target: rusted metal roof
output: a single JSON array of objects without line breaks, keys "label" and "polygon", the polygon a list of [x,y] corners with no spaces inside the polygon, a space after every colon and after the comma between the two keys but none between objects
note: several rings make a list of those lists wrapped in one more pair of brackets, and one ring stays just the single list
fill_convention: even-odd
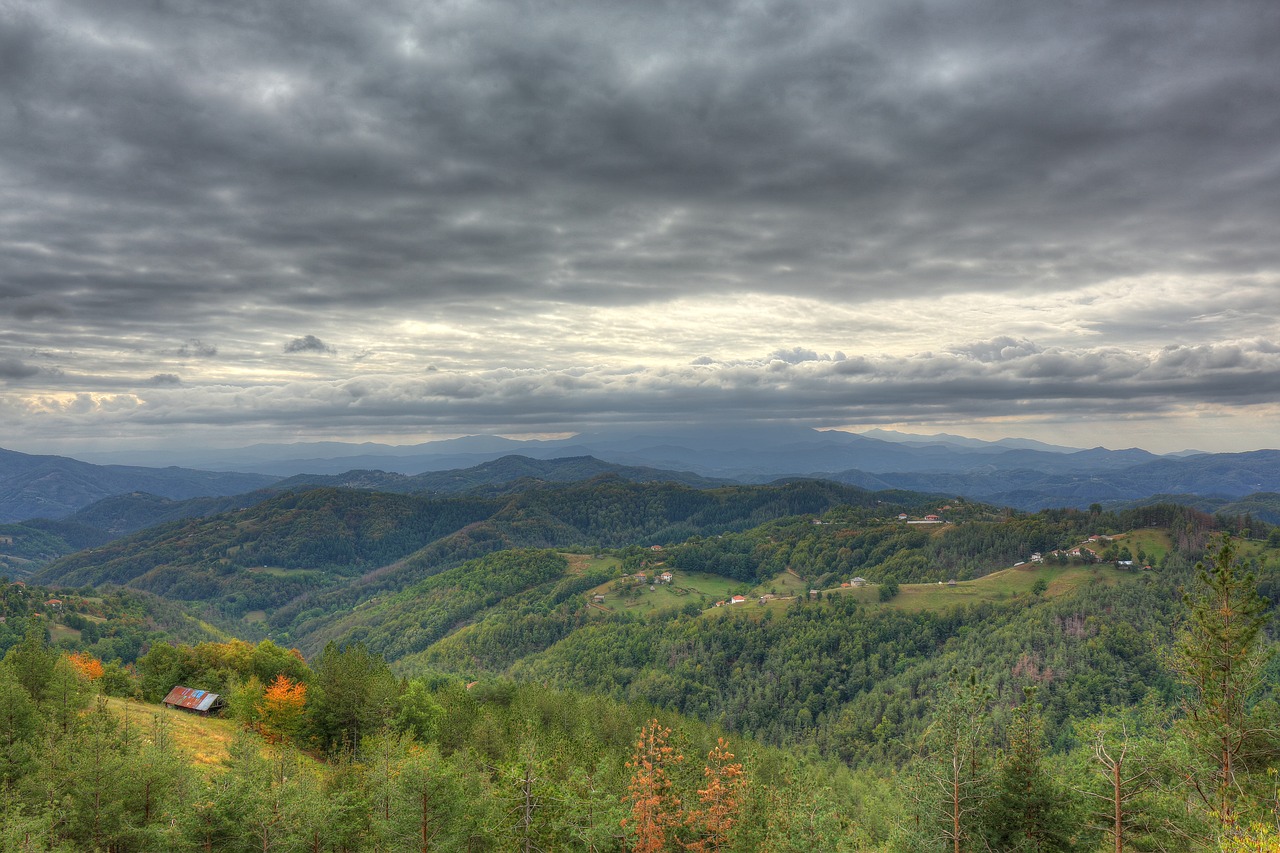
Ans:
[{"label": "rusted metal roof", "polygon": [[220,695],[207,691],[175,686],[162,701],[165,705],[203,712],[207,712],[220,703]]}]

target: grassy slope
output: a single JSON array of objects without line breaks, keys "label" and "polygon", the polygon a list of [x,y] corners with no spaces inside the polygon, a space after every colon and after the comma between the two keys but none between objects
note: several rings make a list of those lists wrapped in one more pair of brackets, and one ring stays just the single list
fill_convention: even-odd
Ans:
[{"label": "grassy slope", "polygon": [[230,746],[236,735],[237,725],[233,720],[214,717],[208,717],[138,701],[109,697],[105,699],[111,710],[131,725],[137,725],[145,731],[155,726],[158,719],[168,727],[169,733],[181,752],[188,756],[194,766],[205,771],[220,769],[228,758]]}]

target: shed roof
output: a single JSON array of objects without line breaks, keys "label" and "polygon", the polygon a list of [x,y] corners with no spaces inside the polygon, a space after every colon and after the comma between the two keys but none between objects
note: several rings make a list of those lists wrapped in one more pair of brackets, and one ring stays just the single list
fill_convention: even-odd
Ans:
[{"label": "shed roof", "polygon": [[203,690],[197,690],[176,685],[163,700],[163,704],[198,711],[208,711],[219,703],[220,698],[219,694]]}]

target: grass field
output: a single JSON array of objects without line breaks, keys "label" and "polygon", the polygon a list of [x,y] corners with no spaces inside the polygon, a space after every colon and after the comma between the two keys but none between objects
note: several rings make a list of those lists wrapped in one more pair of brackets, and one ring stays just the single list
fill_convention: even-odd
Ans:
[{"label": "grass field", "polygon": [[1043,596],[1051,597],[1067,593],[1091,583],[1113,584],[1138,577],[1140,573],[1132,570],[1119,570],[1110,565],[1075,565],[1061,566],[1038,564],[1028,564],[1001,570],[971,581],[959,581],[953,586],[946,584],[901,584],[898,595],[886,603],[879,602],[879,585],[870,585],[860,588],[842,588],[823,591],[825,595],[849,596],[870,607],[886,607],[913,612],[925,610],[940,610],[968,604],[1005,602],[1020,596],[1031,597],[1033,587],[1038,579],[1044,579],[1048,586]]},{"label": "grass field", "polygon": [[603,570],[616,570],[620,568],[621,563],[620,559],[610,556],[602,556],[598,557],[586,554],[572,553],[561,553],[568,562],[568,573],[573,574],[582,574],[590,571]]},{"label": "grass field", "polygon": [[202,770],[209,771],[220,768],[224,764],[239,726],[232,720],[215,717],[204,717],[178,710],[131,700],[109,697],[105,700],[113,712],[122,719],[127,718],[130,725],[136,725],[144,733],[153,731],[159,720],[168,728],[169,735],[181,751],[190,758],[193,765]]},{"label": "grass field", "polygon": [[[692,602],[702,609],[713,607],[716,601],[726,599],[735,593],[748,593],[751,585],[717,575],[673,570],[674,579],[671,584],[637,584],[625,578],[616,579],[586,592],[588,599],[597,594],[604,595],[606,599],[600,607],[607,612],[655,613],[683,608]],[[665,568],[647,569],[650,575],[660,574]]]},{"label": "grass field", "polygon": [[[1157,565],[1173,547],[1167,531],[1155,529],[1139,529],[1109,537],[1117,548],[1129,548],[1136,561],[1139,551],[1145,552],[1147,564]],[[1107,544],[1089,545],[1091,550],[1100,555],[1107,550]]]}]

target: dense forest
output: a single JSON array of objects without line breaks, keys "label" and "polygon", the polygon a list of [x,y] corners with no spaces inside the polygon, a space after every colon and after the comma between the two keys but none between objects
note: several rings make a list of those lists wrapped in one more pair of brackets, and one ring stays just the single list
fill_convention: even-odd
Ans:
[{"label": "dense forest", "polygon": [[[434,499],[323,489],[274,496],[256,507],[163,525],[53,565],[77,586],[0,585],[0,716],[5,722],[3,849],[602,850],[1274,850],[1279,819],[1280,721],[1270,610],[1280,595],[1280,531],[1246,516],[1215,516],[1169,503],[1116,512],[1059,510],[1029,514],[934,496],[854,490],[808,481],[753,488],[697,490],[608,479],[493,498]],[[223,745],[212,759],[170,731],[189,720],[153,705],[178,684],[223,695]],[[221,591],[183,599],[180,586],[112,586],[191,570],[226,580]],[[257,575],[277,596],[252,598],[244,577]]]}]

